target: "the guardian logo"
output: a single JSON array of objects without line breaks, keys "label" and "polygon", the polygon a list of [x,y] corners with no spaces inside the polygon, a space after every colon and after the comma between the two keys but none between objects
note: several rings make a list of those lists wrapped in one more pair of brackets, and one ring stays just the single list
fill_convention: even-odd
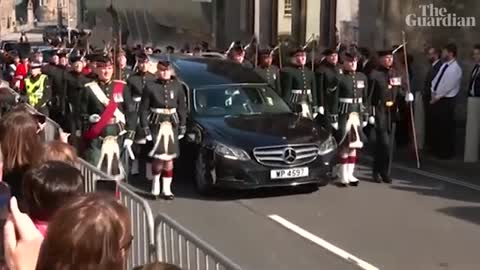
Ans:
[{"label": "the guardian logo", "polygon": [[419,5],[420,15],[416,14],[408,14],[405,19],[407,26],[414,27],[476,27],[476,17],[459,17],[454,13],[449,13],[447,8],[441,8],[435,7],[432,3],[427,5]]}]

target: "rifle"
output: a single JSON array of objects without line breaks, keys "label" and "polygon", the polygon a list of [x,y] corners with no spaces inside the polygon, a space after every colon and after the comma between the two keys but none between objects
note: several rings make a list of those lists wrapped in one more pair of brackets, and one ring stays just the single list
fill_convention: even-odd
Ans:
[{"label": "rifle", "polygon": [[[315,45],[312,49],[311,54],[311,68],[312,72],[314,72],[315,66],[315,51],[316,47]],[[303,46],[301,47],[305,50],[311,44],[315,43],[316,41],[315,34],[311,34],[313,35],[308,39],[307,43]]]}]

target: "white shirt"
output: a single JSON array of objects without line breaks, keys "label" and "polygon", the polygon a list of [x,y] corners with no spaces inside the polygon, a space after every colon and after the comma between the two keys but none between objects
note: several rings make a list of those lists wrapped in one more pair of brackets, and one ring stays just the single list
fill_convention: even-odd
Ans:
[{"label": "white shirt", "polygon": [[471,80],[473,80],[472,86],[471,89],[469,89],[471,95],[474,96],[475,96],[475,89],[476,83],[476,79],[480,73],[480,67],[478,68],[477,68],[472,71],[472,75]]},{"label": "white shirt", "polygon": [[441,60],[439,59],[438,59],[434,61],[431,65],[433,67]]},{"label": "white shirt", "polygon": [[[432,95],[438,98],[445,98],[443,97],[449,98],[454,97],[458,94],[460,90],[463,72],[457,61],[454,59],[445,63],[441,66],[439,71],[436,76],[433,80],[431,89]],[[440,79],[440,81],[435,92],[434,89]],[[447,64],[448,66],[445,71],[446,72],[442,72]]]}]

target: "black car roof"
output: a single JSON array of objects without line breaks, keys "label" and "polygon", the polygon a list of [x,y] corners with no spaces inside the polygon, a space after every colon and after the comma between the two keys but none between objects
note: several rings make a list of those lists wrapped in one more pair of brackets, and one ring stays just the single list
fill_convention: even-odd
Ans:
[{"label": "black car roof", "polygon": [[[264,80],[252,69],[230,61],[221,59],[213,58],[195,57],[179,55],[173,55],[168,58],[173,65],[178,76],[191,88],[199,88],[203,86],[235,84],[265,84]],[[166,56],[160,56],[161,58]]]}]

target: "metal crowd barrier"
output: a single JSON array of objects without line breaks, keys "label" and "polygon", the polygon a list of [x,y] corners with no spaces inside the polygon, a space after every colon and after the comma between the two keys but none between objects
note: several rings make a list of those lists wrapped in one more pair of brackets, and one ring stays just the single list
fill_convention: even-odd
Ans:
[{"label": "metal crowd barrier", "polygon": [[118,182],[117,188],[118,186],[119,199],[122,204],[128,208],[131,221],[132,221],[131,228],[132,235],[134,236],[132,243],[129,257],[127,261],[127,269],[133,269],[134,267],[144,265],[156,261],[154,234],[154,219],[152,211],[147,201],[138,195],[126,184],[122,182]]},{"label": "metal crowd barrier", "polygon": [[241,270],[240,267],[202,240],[165,214],[159,214],[156,219],[155,235],[156,245],[156,252],[158,259],[162,262],[174,264],[185,270]]}]

